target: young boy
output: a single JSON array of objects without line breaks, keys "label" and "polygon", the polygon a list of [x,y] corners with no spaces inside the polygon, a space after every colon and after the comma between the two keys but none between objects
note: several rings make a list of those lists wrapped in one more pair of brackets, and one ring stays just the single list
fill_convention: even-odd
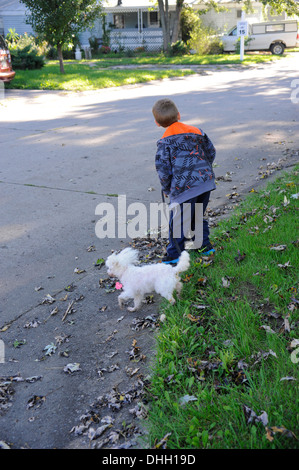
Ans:
[{"label": "young boy", "polygon": [[[163,136],[157,143],[157,150],[155,162],[163,193],[170,197],[170,204],[175,203],[180,205],[182,215],[183,204],[189,203],[191,208],[191,229],[196,232],[195,224],[195,203],[202,203],[204,213],[208,204],[211,190],[216,189],[214,172],[212,166],[216,153],[214,146],[206,134],[200,129],[180,122],[180,114],[174,102],[166,98],[157,101],[154,105],[152,111],[157,125],[166,129]],[[171,212],[169,223],[169,244],[167,248],[167,256],[163,258],[162,262],[175,264],[184,248],[185,238],[183,231],[183,224],[182,219],[178,222],[181,224],[180,237],[173,238],[174,216]],[[203,241],[200,250],[200,254],[209,255],[215,251],[210,243],[208,222],[203,219]]]}]

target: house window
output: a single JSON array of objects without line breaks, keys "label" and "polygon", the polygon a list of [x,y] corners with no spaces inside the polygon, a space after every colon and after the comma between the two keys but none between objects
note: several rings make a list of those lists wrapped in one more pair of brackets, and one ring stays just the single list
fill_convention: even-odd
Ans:
[{"label": "house window", "polygon": [[124,15],[122,14],[114,14],[113,16],[113,20],[115,28],[118,29],[124,29],[125,23],[124,19]]},{"label": "house window", "polygon": [[243,10],[239,9],[237,11],[237,18],[241,18],[242,16],[242,11]]},{"label": "house window", "polygon": [[149,14],[149,27],[159,27],[159,18],[158,11],[150,11]]}]

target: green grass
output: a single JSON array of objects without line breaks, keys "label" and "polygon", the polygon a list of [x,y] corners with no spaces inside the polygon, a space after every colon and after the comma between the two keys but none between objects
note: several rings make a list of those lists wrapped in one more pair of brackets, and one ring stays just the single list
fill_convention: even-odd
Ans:
[{"label": "green grass", "polygon": [[15,78],[7,87],[14,89],[55,90],[63,90],[76,91],[93,90],[124,85],[147,82],[153,80],[181,76],[187,75],[193,73],[191,70],[140,70],[136,69],[132,70],[108,70],[101,68],[96,68],[83,64],[65,63],[65,74],[60,74],[58,63],[53,61],[45,65],[42,69],[36,70],[17,70]]},{"label": "green grass", "polygon": [[[217,248],[216,257],[207,259],[198,257],[193,253],[191,266],[188,272],[183,274],[184,287],[181,297],[173,307],[164,300],[161,313],[165,313],[167,319],[161,325],[157,338],[157,349],[148,390],[149,410],[148,426],[150,446],[154,446],[169,433],[167,448],[172,449],[220,448],[227,449],[281,449],[298,447],[298,374],[299,346],[291,347],[291,342],[299,337],[297,301],[298,287],[298,202],[292,195],[298,192],[298,169],[289,174],[284,174],[264,190],[250,194],[229,220],[222,220],[211,236]],[[259,420],[247,422],[244,411],[246,405],[260,417],[265,410],[269,422],[264,424]],[[179,401],[186,395],[196,398],[184,404]],[[281,251],[270,249],[277,246],[285,245],[285,249]],[[286,377],[292,377],[297,380],[280,380]],[[274,332],[267,332],[268,326]]]},{"label": "green grass", "polygon": [[[240,64],[240,55],[236,54],[207,55],[201,56],[196,54],[192,55],[178,56],[169,57],[162,54],[152,56],[148,56],[142,55],[130,58],[126,57],[115,58],[110,56],[108,57],[102,56],[103,58],[99,59],[95,59],[91,61],[102,67],[108,67],[118,65],[194,65],[218,65]],[[271,54],[253,54],[244,56],[243,64],[253,64],[275,60],[279,57]]]},{"label": "green grass", "polygon": [[[214,55],[206,56],[190,55],[179,57],[169,57],[162,54],[153,56],[141,56],[130,58],[126,57],[118,58],[105,56],[99,59],[76,61],[64,61],[65,74],[60,74],[58,61],[49,61],[42,69],[36,70],[17,70],[14,80],[5,87],[12,89],[59,90],[77,91],[92,90],[131,84],[142,83],[159,79],[184,76],[195,72],[187,68],[183,70],[178,68],[174,69],[168,68],[159,69],[158,66],[164,65],[181,65],[185,67],[193,65],[202,65],[217,64],[221,65],[232,64],[241,64],[240,59],[238,55]],[[254,64],[277,59],[277,56],[267,55],[245,55],[242,65]],[[157,70],[150,70],[134,68],[128,69],[112,69],[107,70],[108,67],[118,66],[129,65],[133,66],[148,65],[157,66]]]}]

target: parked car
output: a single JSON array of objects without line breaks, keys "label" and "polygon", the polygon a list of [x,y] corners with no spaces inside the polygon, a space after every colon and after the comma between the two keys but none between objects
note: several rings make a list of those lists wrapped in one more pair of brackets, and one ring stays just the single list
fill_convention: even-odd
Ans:
[{"label": "parked car", "polygon": [[[279,55],[283,54],[285,48],[298,47],[299,43],[298,25],[297,20],[285,20],[287,21],[282,21],[258,23],[248,24],[248,37],[245,42],[245,51],[266,50],[270,50],[272,54]],[[223,43],[224,52],[231,52],[235,51],[235,48],[238,37],[237,36],[237,26],[236,26],[230,30],[228,34],[222,36],[221,39]]]},{"label": "parked car", "polygon": [[12,64],[11,57],[8,47],[3,37],[0,34],[0,80],[3,82],[9,83],[15,77],[15,73],[12,68]]}]

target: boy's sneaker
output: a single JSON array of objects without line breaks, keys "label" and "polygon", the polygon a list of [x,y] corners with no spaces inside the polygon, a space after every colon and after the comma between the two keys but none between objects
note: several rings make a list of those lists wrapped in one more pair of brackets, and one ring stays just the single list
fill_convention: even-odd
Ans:
[{"label": "boy's sneaker", "polygon": [[167,255],[162,258],[162,263],[167,264],[177,264],[179,260],[179,258],[173,259],[175,258],[173,258],[168,255]]},{"label": "boy's sneaker", "polygon": [[212,244],[209,244],[209,245],[201,247],[198,251],[199,254],[203,256],[208,256],[214,253],[215,253],[215,249],[213,248]]}]

